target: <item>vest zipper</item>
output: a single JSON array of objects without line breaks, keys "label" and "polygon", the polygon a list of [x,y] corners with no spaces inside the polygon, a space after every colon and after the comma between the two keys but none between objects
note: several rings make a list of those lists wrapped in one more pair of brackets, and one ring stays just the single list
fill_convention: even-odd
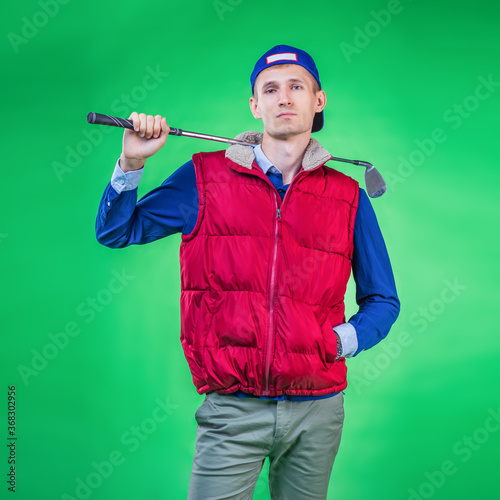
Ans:
[{"label": "vest zipper", "polygon": [[[269,381],[272,355],[274,347],[274,312],[275,280],[277,253],[279,230],[279,221],[281,221],[281,214],[282,210],[278,203],[278,195],[276,191],[274,192],[276,205],[275,230],[275,238],[274,249],[271,273],[271,279],[269,297],[269,312],[269,323],[268,340],[266,348],[266,352],[264,374],[264,390],[263,395],[269,395]],[[301,171],[293,178],[291,183],[285,194],[281,207],[283,206],[294,182],[304,175]]]},{"label": "vest zipper", "polygon": [[278,201],[275,194],[276,207],[275,228],[275,237],[274,248],[271,272],[271,276],[269,298],[269,325],[266,354],[265,362],[264,381],[264,395],[269,395],[269,382],[271,361],[274,345],[274,307],[275,285],[276,266],[279,229],[279,220],[281,220],[281,210],[278,205]]}]

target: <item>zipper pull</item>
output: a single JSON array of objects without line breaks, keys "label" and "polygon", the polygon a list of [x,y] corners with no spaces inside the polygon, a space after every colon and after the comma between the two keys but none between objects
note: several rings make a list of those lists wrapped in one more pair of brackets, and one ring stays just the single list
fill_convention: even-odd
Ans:
[{"label": "zipper pull", "polygon": [[281,209],[279,208],[277,208],[277,218],[281,218]]}]

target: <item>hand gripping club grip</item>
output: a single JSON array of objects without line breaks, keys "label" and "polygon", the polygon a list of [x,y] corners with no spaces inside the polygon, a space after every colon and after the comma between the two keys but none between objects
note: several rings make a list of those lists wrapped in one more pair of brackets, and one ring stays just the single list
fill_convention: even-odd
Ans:
[{"label": "hand gripping club grip", "polygon": [[[95,124],[112,126],[130,129],[130,130],[134,130],[133,124],[133,120],[123,119],[118,117],[91,112],[87,116],[87,122],[90,124]],[[170,128],[169,135],[181,135],[182,130],[174,128]]]}]

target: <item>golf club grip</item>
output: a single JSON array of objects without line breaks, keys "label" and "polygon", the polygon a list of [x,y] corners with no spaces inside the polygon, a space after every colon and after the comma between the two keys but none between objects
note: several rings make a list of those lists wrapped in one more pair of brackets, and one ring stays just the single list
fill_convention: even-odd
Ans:
[{"label": "golf club grip", "polygon": [[[117,117],[91,112],[87,116],[87,122],[90,124],[95,124],[112,126],[125,128],[133,130],[133,120],[124,119]],[[169,135],[181,135],[182,130],[174,128],[170,128]]]},{"label": "golf club grip", "polygon": [[129,120],[107,115],[92,112],[87,115],[87,122],[91,124],[96,124],[112,126],[126,128],[133,130],[133,121]]}]

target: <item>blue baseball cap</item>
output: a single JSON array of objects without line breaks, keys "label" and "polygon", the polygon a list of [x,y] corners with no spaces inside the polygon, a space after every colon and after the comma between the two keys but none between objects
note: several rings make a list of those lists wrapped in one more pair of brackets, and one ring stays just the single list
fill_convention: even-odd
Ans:
[{"label": "blue baseball cap", "polygon": [[[250,77],[252,92],[254,92],[254,86],[256,78],[263,70],[275,65],[284,64],[296,64],[305,68],[315,78],[321,90],[319,74],[313,59],[307,52],[287,45],[277,45],[268,51],[258,60]],[[323,112],[315,114],[312,128],[312,132],[316,132],[322,129],[324,122]]]}]

